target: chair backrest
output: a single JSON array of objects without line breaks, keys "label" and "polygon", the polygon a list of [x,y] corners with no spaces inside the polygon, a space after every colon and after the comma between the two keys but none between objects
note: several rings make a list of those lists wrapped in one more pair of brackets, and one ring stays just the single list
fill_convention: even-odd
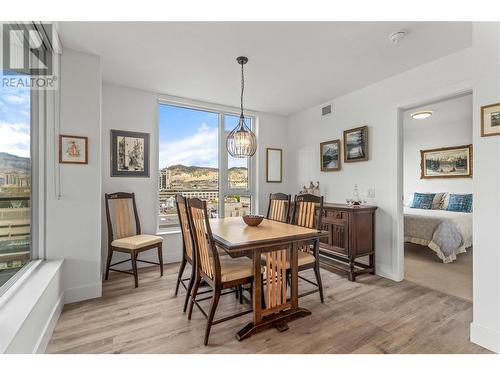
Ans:
[{"label": "chair backrest", "polygon": [[267,214],[267,219],[283,222],[288,222],[290,209],[291,196],[283,193],[271,193],[269,198],[269,202]]},{"label": "chair backrest", "polygon": [[212,280],[220,280],[220,263],[216,247],[214,243],[208,218],[206,201],[203,201],[197,198],[191,198],[187,200],[188,204],[188,211],[191,229],[193,236],[196,254],[196,266],[202,274]]},{"label": "chair backrest", "polygon": [[135,201],[135,193],[116,192],[118,193],[105,194],[105,199],[106,215],[108,230],[108,239],[109,243],[116,239],[128,237],[141,234],[141,229]]},{"label": "chair backrest", "polygon": [[[304,227],[320,230],[322,222],[323,202],[323,196],[319,197],[311,194],[304,194],[300,195],[296,195],[294,201],[294,209],[292,217],[291,223],[297,225]],[[318,209],[318,216],[316,213],[316,205],[319,205]],[[315,221],[316,215],[317,219]]]},{"label": "chair backrest", "polygon": [[181,231],[183,240],[183,251],[186,256],[191,260],[193,260],[194,241],[190,227],[188,216],[187,198],[179,194],[176,197],[176,204]]}]

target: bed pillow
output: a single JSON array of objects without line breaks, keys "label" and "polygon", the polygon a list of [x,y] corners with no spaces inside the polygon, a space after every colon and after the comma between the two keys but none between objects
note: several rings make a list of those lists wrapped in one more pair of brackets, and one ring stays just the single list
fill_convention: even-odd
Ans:
[{"label": "bed pillow", "polygon": [[428,209],[432,209],[433,205],[434,198],[436,194],[432,193],[419,193],[415,192],[414,195],[413,201],[411,207],[411,208]]},{"label": "bed pillow", "polygon": [[434,198],[433,200],[432,209],[435,210],[439,210],[443,209],[443,205],[446,197],[448,193],[444,192],[442,193],[436,193]]},{"label": "bed pillow", "polygon": [[461,212],[472,212],[472,194],[449,194],[448,205],[446,210],[450,211]]}]

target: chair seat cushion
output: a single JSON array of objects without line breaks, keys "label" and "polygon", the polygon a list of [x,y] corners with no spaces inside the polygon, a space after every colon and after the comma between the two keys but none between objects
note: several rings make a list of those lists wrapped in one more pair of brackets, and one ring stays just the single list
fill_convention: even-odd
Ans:
[{"label": "chair seat cushion", "polygon": [[[235,259],[228,257],[220,257],[221,273],[221,282],[227,282],[245,278],[253,276],[253,264],[252,260],[244,257]],[[263,269],[260,270],[263,272]]]},{"label": "chair seat cushion", "polygon": [[158,236],[145,234],[142,234],[133,236],[122,238],[112,241],[111,244],[114,247],[122,248],[131,250],[135,250],[162,242],[163,238]]}]

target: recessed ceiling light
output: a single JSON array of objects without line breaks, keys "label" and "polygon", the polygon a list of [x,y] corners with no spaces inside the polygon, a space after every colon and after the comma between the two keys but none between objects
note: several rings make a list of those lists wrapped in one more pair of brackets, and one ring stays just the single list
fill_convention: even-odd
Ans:
[{"label": "recessed ceiling light", "polygon": [[433,111],[427,110],[426,111],[422,111],[416,112],[411,114],[411,117],[418,120],[425,119],[433,115]]},{"label": "recessed ceiling light", "polygon": [[404,39],[407,33],[404,31],[396,31],[398,32],[391,33],[388,37],[391,42],[396,44],[400,42],[403,38]]}]

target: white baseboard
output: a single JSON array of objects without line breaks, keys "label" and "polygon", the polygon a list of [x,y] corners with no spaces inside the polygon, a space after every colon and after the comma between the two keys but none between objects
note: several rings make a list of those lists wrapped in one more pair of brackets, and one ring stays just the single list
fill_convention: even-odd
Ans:
[{"label": "white baseboard", "polygon": [[65,290],[64,295],[64,304],[72,303],[89,299],[97,298],[102,296],[102,284],[100,283],[93,284],[84,286]]},{"label": "white baseboard", "polygon": [[500,353],[500,332],[491,329],[477,324],[472,322],[470,326],[470,341],[494,352]]},{"label": "white baseboard", "polygon": [[58,299],[43,330],[42,331],[40,336],[34,348],[33,353],[37,354],[41,354],[45,353],[48,344],[61,313],[64,306],[64,291]]}]

